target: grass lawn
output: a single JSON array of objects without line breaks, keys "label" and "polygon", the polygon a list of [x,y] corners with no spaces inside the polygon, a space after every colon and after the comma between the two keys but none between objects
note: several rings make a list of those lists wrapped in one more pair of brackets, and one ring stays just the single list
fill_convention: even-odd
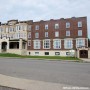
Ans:
[{"label": "grass lawn", "polygon": [[41,59],[39,60],[44,59],[45,59],[56,60],[54,59],[59,60],[71,60],[80,61],[80,59],[73,57],[67,57],[55,56],[24,56],[16,54],[6,53],[0,53],[0,57],[10,57],[23,58],[31,58],[35,59],[33,58],[37,59]]}]

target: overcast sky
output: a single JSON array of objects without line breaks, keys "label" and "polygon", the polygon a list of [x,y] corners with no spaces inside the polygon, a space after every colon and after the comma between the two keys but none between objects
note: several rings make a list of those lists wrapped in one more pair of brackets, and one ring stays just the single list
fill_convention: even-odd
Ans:
[{"label": "overcast sky", "polygon": [[74,16],[76,17],[80,17],[87,16],[88,24],[88,33],[89,31],[88,35],[90,39],[90,13],[90,12],[89,8],[90,10],[90,0],[0,0],[0,21],[3,22],[7,22],[9,20],[13,19],[17,19],[21,21],[22,20],[32,20],[36,21],[43,20],[55,19],[64,18],[69,18]]}]

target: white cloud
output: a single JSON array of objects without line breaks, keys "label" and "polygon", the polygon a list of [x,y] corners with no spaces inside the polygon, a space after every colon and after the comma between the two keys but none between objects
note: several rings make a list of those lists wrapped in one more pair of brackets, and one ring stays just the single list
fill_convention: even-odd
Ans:
[{"label": "white cloud", "polygon": [[62,18],[62,17],[65,18],[76,16],[77,17],[87,16],[88,18],[88,28],[89,34],[88,34],[90,38],[90,29],[89,31],[90,27],[89,28],[90,20],[90,15],[89,11],[90,5],[90,0],[0,0],[0,21],[4,22],[10,19],[14,19],[25,20],[31,19],[35,21],[40,20],[47,20],[53,18],[55,19]]}]

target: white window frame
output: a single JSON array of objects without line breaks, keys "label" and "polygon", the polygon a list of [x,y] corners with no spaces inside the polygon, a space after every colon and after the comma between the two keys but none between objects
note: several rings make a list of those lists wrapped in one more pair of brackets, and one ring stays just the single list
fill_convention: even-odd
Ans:
[{"label": "white window frame", "polygon": [[56,23],[55,25],[55,29],[59,29],[59,23]]},{"label": "white window frame", "polygon": [[35,34],[35,38],[39,38],[39,33],[37,31]]},{"label": "white window frame", "polygon": [[32,25],[28,25],[28,31],[31,31],[32,27]]},{"label": "white window frame", "polygon": [[36,25],[35,28],[35,30],[39,30],[39,25]]},{"label": "white window frame", "polygon": [[66,31],[66,36],[70,36],[70,31]]},{"label": "white window frame", "polygon": [[66,22],[66,28],[70,28],[70,22]]},{"label": "white window frame", "polygon": [[55,33],[55,37],[59,37],[59,31],[56,31]]},{"label": "white window frame", "polygon": [[41,47],[41,41],[39,40],[34,40],[33,44],[34,42],[34,49],[40,49]]},{"label": "white window frame", "polygon": [[76,39],[76,48],[83,47],[85,46],[85,39]]},{"label": "white window frame", "polygon": [[73,40],[71,39],[65,39],[64,42],[64,48],[67,49],[72,49],[73,47]]},{"label": "white window frame", "polygon": [[28,32],[28,38],[31,38],[31,32]]},{"label": "white window frame", "polygon": [[31,46],[31,40],[28,40],[28,46]]},{"label": "white window frame", "polygon": [[48,32],[45,32],[45,37],[48,37]]},{"label": "white window frame", "polygon": [[43,49],[50,49],[51,48],[51,44],[50,39],[46,39],[44,40],[43,41]]},{"label": "white window frame", "polygon": [[82,27],[82,21],[78,21],[78,27]]},{"label": "white window frame", "polygon": [[78,30],[78,36],[82,36],[82,30]]},{"label": "white window frame", "polygon": [[48,30],[48,24],[45,24],[45,30]]},{"label": "white window frame", "polygon": [[59,39],[54,39],[53,42],[53,49],[61,49],[61,40]]}]

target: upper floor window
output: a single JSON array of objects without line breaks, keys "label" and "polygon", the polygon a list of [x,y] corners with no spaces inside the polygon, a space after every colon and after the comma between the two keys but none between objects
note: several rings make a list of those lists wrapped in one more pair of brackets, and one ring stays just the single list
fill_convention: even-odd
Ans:
[{"label": "upper floor window", "polygon": [[61,40],[56,39],[56,40],[53,41],[53,48],[56,49],[60,49],[61,47]]},{"label": "upper floor window", "polygon": [[46,49],[50,49],[50,41],[51,40],[47,39],[43,41],[43,48]]},{"label": "upper floor window", "polygon": [[70,23],[68,22],[66,22],[66,28],[70,28]]},{"label": "upper floor window", "polygon": [[20,30],[21,29],[19,25],[17,25],[16,28],[16,30]]},{"label": "upper floor window", "polygon": [[37,31],[35,34],[35,38],[39,38],[39,33]]},{"label": "upper floor window", "polygon": [[28,38],[31,38],[31,32],[28,32]]},{"label": "upper floor window", "polygon": [[39,25],[36,25],[35,28],[35,30],[39,30]]},{"label": "upper floor window", "polygon": [[70,40],[66,39],[65,41],[64,39],[64,48],[67,49],[72,49],[73,47],[72,40]]},{"label": "upper floor window", "polygon": [[80,20],[78,23],[78,27],[82,27],[82,22]]},{"label": "upper floor window", "polygon": [[66,31],[66,36],[70,36],[70,31]]},{"label": "upper floor window", "polygon": [[55,32],[55,37],[59,37],[59,32]]},{"label": "upper floor window", "polygon": [[28,46],[31,46],[31,40],[28,40]]},{"label": "upper floor window", "polygon": [[48,30],[48,24],[45,25],[45,30]]},{"label": "upper floor window", "polygon": [[82,30],[78,30],[78,36],[82,36]]},{"label": "upper floor window", "polygon": [[30,31],[31,31],[32,26],[30,24],[28,27],[29,32]]},{"label": "upper floor window", "polygon": [[14,28],[13,27],[9,27],[9,32],[13,32],[14,30]]},{"label": "upper floor window", "polygon": [[59,29],[59,24],[57,24],[59,23],[55,24],[55,29]]},{"label": "upper floor window", "polygon": [[45,32],[45,37],[48,37],[48,32]]}]

